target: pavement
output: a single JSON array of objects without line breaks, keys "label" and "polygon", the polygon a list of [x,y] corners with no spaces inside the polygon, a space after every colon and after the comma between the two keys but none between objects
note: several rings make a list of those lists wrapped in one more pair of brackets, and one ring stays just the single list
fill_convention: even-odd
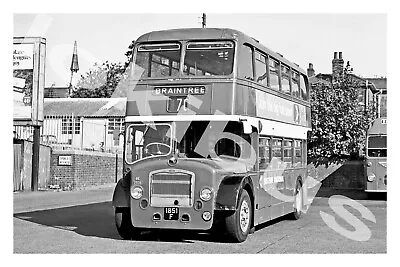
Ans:
[{"label": "pavement", "polygon": [[60,191],[52,190],[28,191],[14,192],[13,198],[14,200],[14,213],[27,212],[39,210],[53,209],[81,205],[110,201],[112,200],[113,192],[116,185],[115,183],[112,183],[103,185],[87,187],[83,189],[72,191]]}]

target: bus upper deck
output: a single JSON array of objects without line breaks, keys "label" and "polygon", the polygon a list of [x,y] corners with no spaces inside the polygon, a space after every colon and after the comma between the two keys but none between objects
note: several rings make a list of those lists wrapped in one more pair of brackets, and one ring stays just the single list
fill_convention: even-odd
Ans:
[{"label": "bus upper deck", "polygon": [[[152,32],[139,37],[136,42],[134,50],[134,70],[137,83],[131,96],[128,95],[127,116],[137,117],[150,116],[191,115],[211,115],[218,114],[256,118],[267,119],[284,123],[297,125],[307,128],[311,128],[308,81],[305,71],[279,54],[274,52],[262,45],[254,39],[238,31],[229,29],[208,29],[182,29]],[[136,101],[146,99],[146,103]]]}]

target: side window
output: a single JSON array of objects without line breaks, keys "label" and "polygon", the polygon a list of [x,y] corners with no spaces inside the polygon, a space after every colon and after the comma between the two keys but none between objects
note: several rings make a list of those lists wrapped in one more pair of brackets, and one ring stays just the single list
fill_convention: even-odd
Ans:
[{"label": "side window", "polygon": [[270,156],[270,138],[264,137],[260,137],[259,142],[259,169],[262,170],[268,168],[270,161],[271,157]]},{"label": "side window", "polygon": [[243,54],[242,59],[243,61],[241,65],[241,71],[242,77],[247,79],[254,80],[253,73],[253,55],[251,46],[245,45],[243,47]]},{"label": "side window", "polygon": [[295,144],[294,164],[295,167],[299,167],[302,166],[302,141],[300,140],[295,140],[294,144]]},{"label": "side window", "polygon": [[293,70],[292,71],[292,95],[299,98],[300,96],[300,90],[299,77],[299,73]]},{"label": "side window", "polygon": [[290,91],[290,80],[289,82],[290,76],[290,69],[286,66],[282,64],[281,67],[281,80],[282,92],[286,94],[291,94]]},{"label": "side window", "polygon": [[272,139],[272,158],[275,158],[282,159],[282,140],[277,138],[273,138],[275,139]]},{"label": "side window", "polygon": [[271,58],[269,60],[269,68],[270,84],[269,84],[272,89],[279,91],[279,63],[275,60]]},{"label": "side window", "polygon": [[260,83],[264,85],[267,85],[267,77],[268,75],[267,70],[267,66],[266,64],[267,60],[265,56],[260,53],[256,51],[255,53],[256,75],[256,82]]},{"label": "side window", "polygon": [[285,139],[283,143],[283,160],[286,164],[286,167],[291,167],[292,165],[293,151],[292,147],[293,141],[291,140],[287,140]]},{"label": "side window", "polygon": [[308,88],[307,88],[305,79],[304,75],[299,75],[301,76],[300,79],[300,90],[301,98],[304,100],[308,100]]}]

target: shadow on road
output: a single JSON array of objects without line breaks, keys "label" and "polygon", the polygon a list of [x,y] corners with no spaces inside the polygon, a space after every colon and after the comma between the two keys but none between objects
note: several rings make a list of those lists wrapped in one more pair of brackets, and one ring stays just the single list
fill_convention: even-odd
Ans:
[{"label": "shadow on road", "polygon": [[[37,211],[17,213],[13,214],[15,218],[34,223],[50,227],[71,231],[84,236],[120,240],[122,240],[116,229],[114,219],[114,211],[111,202],[102,202],[100,203],[89,204],[83,205]],[[186,230],[164,230],[159,229],[143,232],[137,241],[175,242],[186,243],[195,243],[192,241],[199,241],[221,243],[232,243],[227,237],[219,232],[215,233],[210,231],[202,232]],[[285,218],[274,220],[256,228],[257,230],[273,224]]]},{"label": "shadow on road", "polygon": [[385,193],[366,193],[366,192],[362,190],[342,189],[320,188],[320,189],[317,194],[316,197],[328,198],[334,195],[340,195],[345,196],[354,200],[387,200],[387,194]]}]

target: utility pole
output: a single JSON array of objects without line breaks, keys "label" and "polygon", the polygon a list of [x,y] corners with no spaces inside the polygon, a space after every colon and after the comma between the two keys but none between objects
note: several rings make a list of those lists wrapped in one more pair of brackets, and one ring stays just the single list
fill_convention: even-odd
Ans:
[{"label": "utility pole", "polygon": [[204,12],[202,15],[202,28],[205,28],[206,26],[206,15]]}]

